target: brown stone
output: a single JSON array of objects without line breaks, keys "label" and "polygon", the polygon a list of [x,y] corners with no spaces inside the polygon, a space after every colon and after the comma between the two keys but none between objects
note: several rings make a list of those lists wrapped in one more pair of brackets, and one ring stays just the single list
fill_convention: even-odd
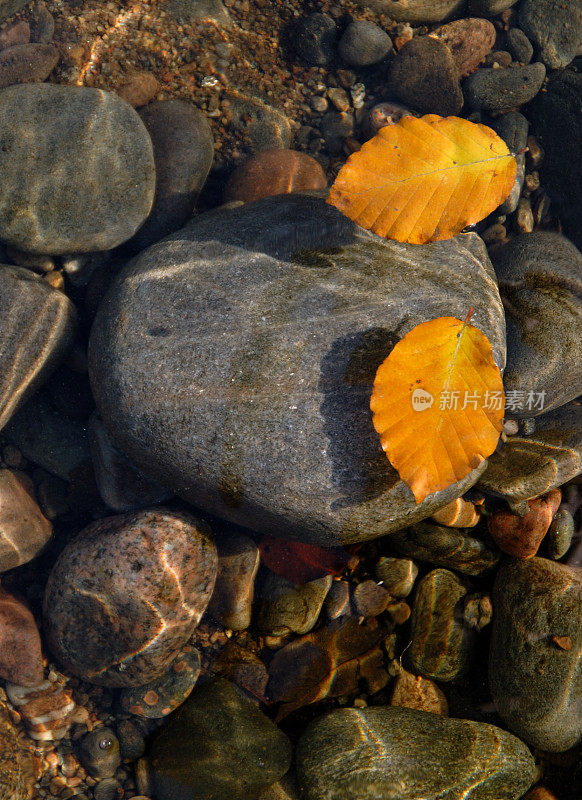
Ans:
[{"label": "brown stone", "polygon": [[448,705],[446,697],[440,688],[431,680],[421,676],[417,676],[402,669],[396,680],[390,704],[396,706],[406,707],[441,715],[448,716]]},{"label": "brown stone", "polygon": [[213,592],[217,566],[217,554],[206,525],[191,515],[157,509],[104,518],[90,525],[65,547],[54,566],[47,583],[44,601],[47,641],[54,655],[75,675],[90,682],[108,686],[139,686],[159,677],[165,672],[197,626]]},{"label": "brown stone", "polygon": [[31,33],[29,23],[23,20],[19,20],[7,25],[4,29],[0,31],[0,50],[3,50],[12,46],[27,44],[30,42],[30,37]]},{"label": "brown stone", "polygon": [[489,20],[474,18],[467,18],[453,21],[434,30],[428,35],[439,40],[449,48],[458,71],[460,77],[464,77],[475,71],[494,46],[496,37],[496,31],[494,25]]},{"label": "brown stone", "polygon": [[434,513],[431,518],[438,523],[450,527],[473,527],[480,521],[480,514],[478,513],[474,504],[459,498]]},{"label": "brown stone", "polygon": [[258,546],[247,536],[235,534],[217,540],[218,556],[218,571],[214,591],[206,612],[228,629],[235,630],[244,630],[250,625],[255,579],[260,563],[260,556]]},{"label": "brown stone", "polygon": [[543,496],[528,501],[529,509],[523,517],[513,514],[509,511],[499,511],[488,518],[488,528],[491,536],[502,551],[518,558],[530,558],[535,556],[543,539],[560,504],[561,498],[561,491],[555,488]]},{"label": "brown stone", "polygon": [[28,562],[40,552],[51,537],[52,525],[44,516],[34,498],[32,482],[25,475],[7,470],[0,470],[0,573]]},{"label": "brown stone", "polygon": [[44,81],[51,73],[59,61],[59,51],[55,46],[48,44],[18,44],[0,51],[0,89],[15,84]]},{"label": "brown stone", "polygon": [[532,788],[524,795],[523,800],[557,800],[556,795],[552,792],[543,786],[539,785]]},{"label": "brown stone", "polygon": [[224,195],[225,202],[237,200],[251,202],[265,197],[309,190],[323,190],[327,188],[327,181],[323,169],[315,159],[299,151],[275,149],[262,151],[234,170],[227,183]]},{"label": "brown stone", "polygon": [[386,588],[377,584],[374,580],[368,579],[357,585],[353,594],[353,600],[355,611],[358,616],[369,617],[375,617],[385,611],[391,599],[390,595]]},{"label": "brown stone", "polygon": [[17,597],[0,587],[0,677],[8,681],[29,687],[34,686],[43,680],[43,668],[40,635],[34,618],[28,607]]},{"label": "brown stone", "polygon": [[45,680],[32,687],[25,687],[10,683],[6,684],[6,692],[9,700],[21,716],[30,737],[38,741],[54,741],[64,738],[73,723],[73,714],[75,706],[70,690],[64,689],[60,682]]},{"label": "brown stone", "polygon": [[127,75],[125,81],[121,84],[117,90],[117,94],[136,109],[146,105],[153,100],[158,92],[160,85],[156,78],[151,72],[143,71],[134,71]]}]

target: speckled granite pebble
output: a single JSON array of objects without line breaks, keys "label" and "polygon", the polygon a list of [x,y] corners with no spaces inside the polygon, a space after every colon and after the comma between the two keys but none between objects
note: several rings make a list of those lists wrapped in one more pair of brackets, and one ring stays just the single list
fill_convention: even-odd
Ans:
[{"label": "speckled granite pebble", "polygon": [[565,751],[578,743],[582,735],[582,569],[561,564],[541,558],[533,558],[526,561],[513,559],[506,562],[497,573],[493,596],[494,614],[489,666],[489,681],[491,693],[499,714],[510,729],[534,747],[555,752]]},{"label": "speckled granite pebble", "polygon": [[449,719],[433,713],[398,707],[337,710],[312,722],[303,734],[297,747],[297,766],[298,780],[306,800],[370,800],[381,797],[402,800],[460,800],[469,796],[473,800],[517,800],[533,782],[535,773],[534,759],[525,745],[514,736],[492,725],[468,720]]}]

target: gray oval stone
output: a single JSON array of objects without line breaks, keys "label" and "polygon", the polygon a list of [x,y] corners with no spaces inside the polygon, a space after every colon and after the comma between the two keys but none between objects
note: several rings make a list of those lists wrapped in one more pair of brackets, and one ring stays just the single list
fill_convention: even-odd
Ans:
[{"label": "gray oval stone", "polygon": [[401,707],[377,707],[362,709],[340,709],[313,721],[300,739],[297,750],[297,773],[304,800],[437,800],[462,800],[469,797],[473,800],[518,800],[533,782],[535,771],[534,760],[527,747],[516,737],[493,725],[468,720],[450,719],[437,714]]},{"label": "gray oval stone", "polygon": [[499,569],[493,591],[494,618],[490,650],[489,677],[490,690],[499,714],[511,730],[535,747],[553,752],[562,752],[576,745],[582,736],[582,569],[536,557],[526,560],[510,559]]},{"label": "gray oval stone", "polygon": [[541,87],[546,74],[545,66],[541,63],[538,62],[524,66],[518,66],[504,69],[482,68],[466,79],[463,85],[463,91],[466,101],[471,107],[493,113],[500,113],[509,111],[529,101],[537,94]]},{"label": "gray oval stone", "polygon": [[361,230],[317,196],[287,195],[205,214],[134,260],[115,280],[97,315],[90,342],[90,374],[100,414],[119,447],[136,465],[197,506],[254,530],[329,546],[375,538],[424,518],[467,490],[484,468],[483,464],[460,481],[418,503],[389,464],[372,424],[369,403],[375,372],[396,342],[418,323],[443,315],[464,318],[472,305],[474,323],[489,337],[498,366],[504,365],[504,318],[495,280],[482,240],[472,234],[419,247],[385,240]]},{"label": "gray oval stone", "polygon": [[127,240],[144,221],[152,205],[155,186],[155,173],[151,140],[136,111],[115,94],[96,89],[40,83],[36,84],[11,86],[0,91],[0,239],[23,250],[36,253],[57,254],[107,250]]}]

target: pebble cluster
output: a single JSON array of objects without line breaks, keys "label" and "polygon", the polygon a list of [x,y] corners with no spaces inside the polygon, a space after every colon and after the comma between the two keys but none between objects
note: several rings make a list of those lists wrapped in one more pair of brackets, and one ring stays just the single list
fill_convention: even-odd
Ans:
[{"label": "pebble cluster", "polygon": [[[298,0],[34,0],[0,0],[0,545],[0,800],[358,800],[373,796],[414,800],[578,800],[582,783],[582,542],[582,191],[582,9],[545,0],[323,0],[308,8]],[[504,375],[505,426],[497,451],[469,475],[418,504],[384,455],[368,417],[374,370],[411,327],[445,313],[464,319],[470,306]],[[461,116],[492,127],[514,153],[519,167],[511,194],[487,219],[451,240],[424,246],[403,245],[367,234],[325,203],[326,189],[342,164],[383,126],[424,113]]]}]

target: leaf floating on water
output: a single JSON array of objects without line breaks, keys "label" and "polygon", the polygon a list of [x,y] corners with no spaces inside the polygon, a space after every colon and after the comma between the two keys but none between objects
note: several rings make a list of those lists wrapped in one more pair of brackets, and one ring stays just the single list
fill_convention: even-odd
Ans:
[{"label": "leaf floating on water", "polygon": [[380,435],[381,443],[391,463],[414,494],[417,504],[432,492],[437,492],[462,479],[495,450],[502,428],[505,402],[501,373],[494,361],[490,342],[478,328],[453,317],[440,317],[416,326],[398,342],[377,372],[370,404],[375,429]]},{"label": "leaf floating on water", "polygon": [[381,236],[403,242],[419,244],[450,238],[467,226],[484,219],[509,195],[516,176],[516,161],[503,140],[491,128],[456,117],[443,118],[432,114],[420,118],[405,116],[398,123],[383,128],[357,152],[351,155],[340,171],[331,189],[327,201],[361,226]]}]

